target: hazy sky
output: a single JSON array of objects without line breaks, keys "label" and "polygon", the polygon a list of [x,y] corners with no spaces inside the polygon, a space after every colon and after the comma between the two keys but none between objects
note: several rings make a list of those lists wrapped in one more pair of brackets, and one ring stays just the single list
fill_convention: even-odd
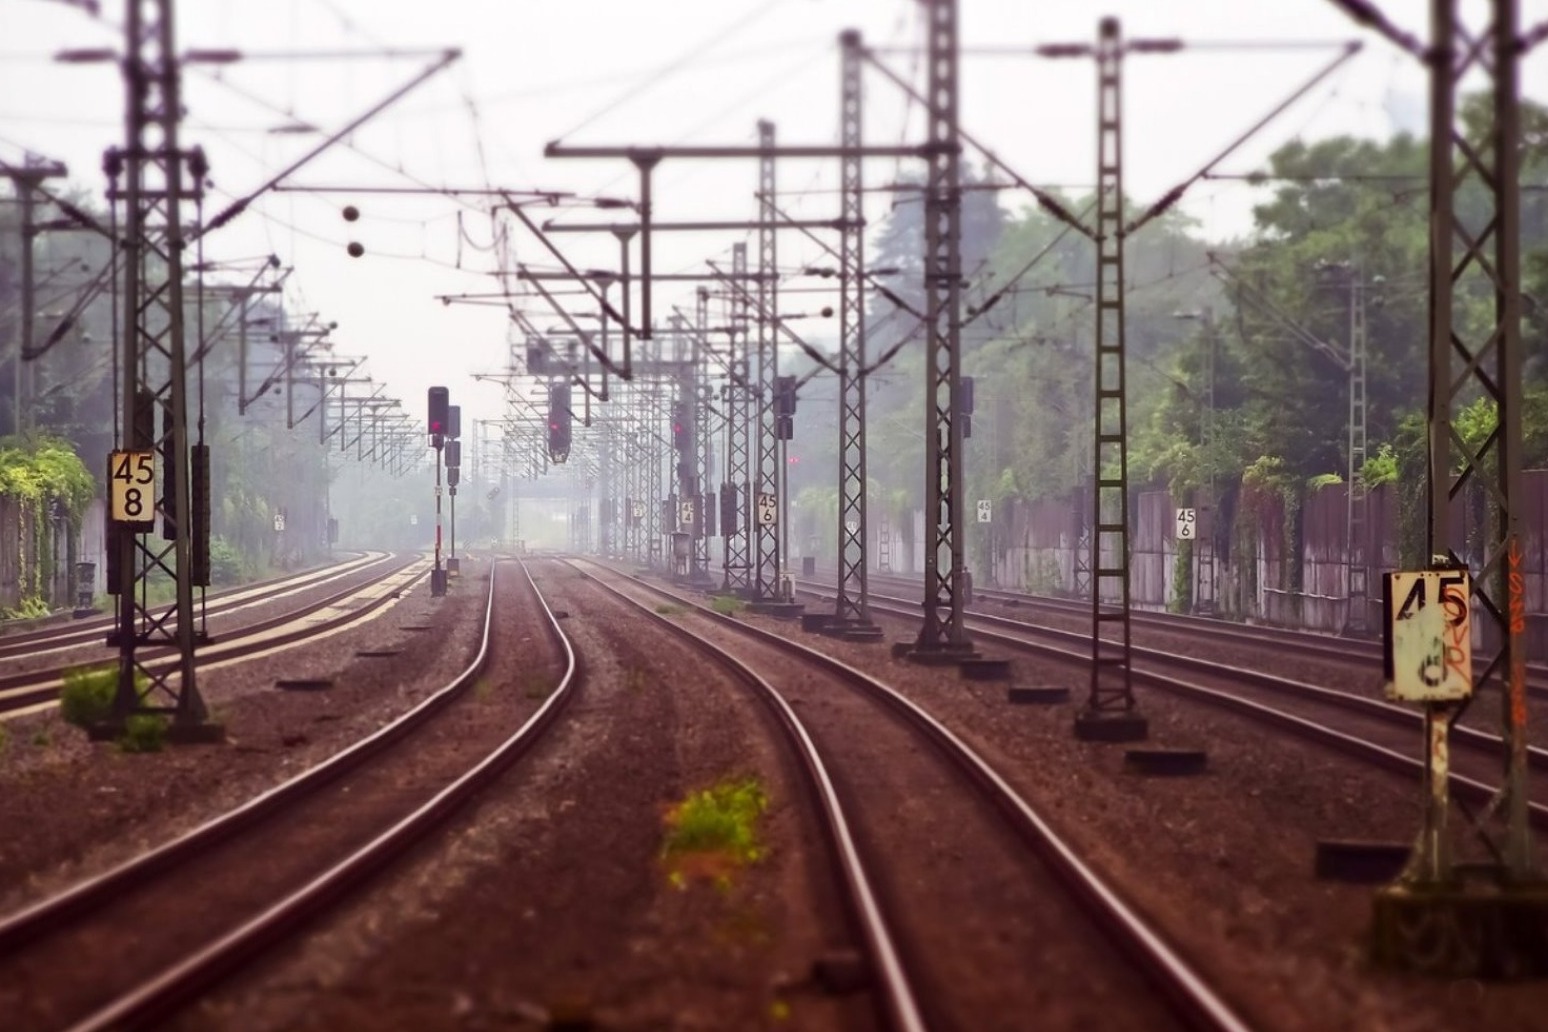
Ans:
[{"label": "hazy sky", "polygon": [[[338,351],[370,356],[369,369],[418,415],[428,385],[447,383],[468,417],[500,414],[499,389],[470,383],[468,373],[502,369],[509,334],[502,309],[441,305],[435,295],[495,290],[491,227],[482,199],[366,194],[363,186],[489,186],[633,197],[637,181],[626,162],[544,160],[544,143],[754,143],[757,119],[772,120],[782,142],[833,143],[837,134],[838,32],[855,26],[870,45],[899,48],[883,59],[903,77],[922,82],[919,3],[911,0],[272,0],[187,0],[178,7],[178,49],[238,47],[246,59],[218,70],[189,68],[184,80],[184,142],[207,150],[215,184],[209,212],[254,189],[320,142],[321,135],[273,130],[302,124],[333,132],[425,69],[435,48],[460,47],[462,58],[288,180],[289,184],[354,188],[341,193],[271,193],[208,239],[208,258],[234,258],[273,253],[292,266],[290,304],[338,322]],[[1325,0],[961,0],[961,31],[965,47],[1092,40],[1101,15],[1118,15],[1128,37],[1175,37],[1197,43],[1248,42],[1253,49],[1208,47],[1172,56],[1140,56],[1125,64],[1126,189],[1140,199],[1153,198],[1194,172],[1335,57],[1337,43],[1360,38],[1366,48],[1220,166],[1225,172],[1250,172],[1287,139],[1425,130],[1426,83],[1416,60],[1356,26]],[[58,0],[0,0],[0,159],[17,163],[27,150],[69,164],[73,182],[100,194],[102,151],[122,141],[123,84],[113,65],[65,65],[50,58],[62,48],[116,46],[123,0],[103,0],[100,19]],[[1085,190],[1093,180],[1095,71],[1090,61],[967,55],[962,74],[962,125],[1030,181]],[[658,219],[752,218],[754,163],[667,161],[655,177]],[[919,108],[879,74],[867,73],[867,142],[917,141],[923,132]],[[1184,206],[1213,237],[1245,233],[1254,192],[1240,183],[1210,180],[1193,188]],[[836,216],[833,163],[788,162],[778,172],[787,209],[809,219]],[[684,271],[727,259],[736,235],[661,238],[657,268]],[[610,236],[556,238],[582,268],[615,267],[618,248]],[[1391,19],[1422,37],[1428,32],[1424,0],[1379,0]],[[1548,103],[1548,43],[1523,64],[1524,95]],[[537,241],[519,232],[509,238],[517,259],[545,268],[553,263]],[[820,260],[815,247],[787,235],[780,240],[782,266]],[[888,183],[909,166],[888,160],[868,163],[867,182]],[[1523,27],[1548,21],[1548,0],[1522,0]],[[537,218],[607,219],[624,213],[536,210]],[[658,314],[692,295],[664,285],[656,295]],[[871,221],[883,218],[893,198],[879,193],[868,202]],[[814,310],[824,299],[802,294],[788,308]],[[1029,198],[1007,190],[1001,205],[1017,211]],[[339,216],[346,203],[363,213],[353,225]],[[1264,50],[1268,42],[1331,44]],[[364,245],[365,258],[347,256],[350,241]],[[413,54],[381,56],[387,48],[417,48]]]}]

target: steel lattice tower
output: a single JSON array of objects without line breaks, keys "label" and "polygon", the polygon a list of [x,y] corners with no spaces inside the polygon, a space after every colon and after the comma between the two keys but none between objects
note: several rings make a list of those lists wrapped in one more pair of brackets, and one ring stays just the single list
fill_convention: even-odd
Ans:
[{"label": "steel lattice tower", "polygon": [[[736,519],[735,533],[727,533],[725,526],[720,527],[726,543],[726,559],[723,577],[723,589],[746,594],[750,589],[752,534],[750,526],[751,452],[748,343],[747,338],[747,304],[739,293],[732,305],[730,359],[731,374],[728,380],[726,410],[726,474],[723,486],[732,494]],[[735,243],[732,252],[733,282],[744,282],[747,268],[745,243]],[[741,346],[737,345],[737,333],[741,334]]]},{"label": "steel lattice tower", "polygon": [[[781,476],[774,401],[778,369],[777,282],[775,140],[775,128],[769,121],[758,122],[759,144],[763,151],[759,161],[759,225],[757,233],[759,277],[757,283],[758,327],[758,373],[752,399],[756,414],[756,503],[752,508],[755,560],[754,599],[765,602],[779,595],[780,558],[780,522],[788,515],[777,510]],[[775,520],[765,524],[762,516],[764,498],[775,499]]]},{"label": "steel lattice tower", "polygon": [[[1101,738],[1121,727],[1114,717],[1125,717],[1122,737],[1143,737],[1144,727],[1132,718],[1136,706],[1131,683],[1130,652],[1130,586],[1126,400],[1121,89],[1122,42],[1117,19],[1102,20],[1097,50],[1098,92],[1097,246],[1094,399],[1093,533],[1091,537],[1092,610],[1090,687],[1083,711],[1077,718],[1077,732]],[[1104,634],[1109,627],[1116,631],[1116,638]]]},{"label": "steel lattice tower", "polygon": [[696,360],[695,396],[692,401],[697,438],[698,490],[693,559],[694,579],[708,583],[709,578],[710,506],[718,503],[712,487],[713,473],[713,445],[714,435],[712,407],[709,403],[707,367],[712,356],[709,338],[709,303],[707,290],[697,292],[695,317],[697,332],[695,348]]},{"label": "steel lattice tower", "polygon": [[[1525,497],[1522,486],[1519,168],[1520,127],[1518,70],[1521,48],[1516,0],[1493,0],[1493,22],[1483,33],[1471,34],[1459,16],[1457,0],[1432,0],[1431,64],[1429,430],[1429,552],[1463,563],[1461,535],[1453,532],[1451,504],[1471,480],[1480,485],[1491,520],[1481,529],[1482,566],[1473,572],[1474,610],[1496,633],[1484,635],[1485,667],[1476,687],[1497,686],[1503,695],[1504,784],[1487,813],[1503,816],[1505,835],[1500,853],[1509,876],[1522,881],[1531,876],[1535,866],[1528,818],[1525,587],[1522,565]],[[1490,78],[1493,119],[1481,139],[1467,141],[1455,110],[1458,84],[1472,70]],[[1475,451],[1454,429],[1454,411],[1480,395],[1497,404],[1497,427]],[[1493,294],[1492,320],[1474,331],[1458,300],[1471,292]],[[1449,877],[1442,826],[1432,841],[1420,840],[1433,862],[1425,877]],[[1476,174],[1485,210],[1465,218],[1459,210],[1458,195]],[[1465,704],[1445,718],[1454,724]]]},{"label": "steel lattice tower", "polygon": [[[194,654],[203,614],[196,611],[193,590],[200,571],[196,567],[187,418],[183,270],[185,208],[200,195],[204,173],[202,153],[179,149],[179,71],[171,0],[132,0],[127,7],[126,50],[122,65],[127,93],[126,148],[108,153],[108,170],[121,169],[124,186],[110,185],[109,198],[120,206],[124,262],[119,449],[155,452],[162,465],[151,517],[160,517],[162,541],[155,540],[154,519],[116,526],[117,627],[108,640],[120,650],[113,720],[119,725],[133,713],[172,712],[175,733],[190,737],[216,734],[197,686]],[[164,609],[147,604],[148,579],[158,571],[176,581],[176,603]],[[141,646],[173,646],[179,655],[175,666],[157,669],[138,657]],[[207,534],[207,514],[199,529]]]},{"label": "steel lattice tower", "polygon": [[840,387],[838,533],[838,570],[834,619],[838,625],[869,625],[866,549],[867,523],[865,422],[864,201],[862,173],[862,56],[860,35],[853,31],[842,34],[840,143],[846,152],[841,159],[840,314],[841,352],[839,374]]},{"label": "steel lattice tower", "polygon": [[963,527],[962,427],[959,415],[960,352],[961,226],[959,111],[959,44],[956,0],[924,0],[928,42],[928,175],[924,201],[925,234],[924,281],[928,329],[925,404],[927,546],[925,552],[923,623],[916,642],[916,653],[966,653],[972,649],[963,622]]}]

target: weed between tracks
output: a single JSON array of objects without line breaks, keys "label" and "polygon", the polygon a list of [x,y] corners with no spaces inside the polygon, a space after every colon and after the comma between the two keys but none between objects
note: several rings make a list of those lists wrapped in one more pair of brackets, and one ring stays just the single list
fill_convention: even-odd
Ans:
[{"label": "weed between tracks", "polygon": [[681,612],[680,608],[671,604],[664,603],[656,606],[654,611],[658,614],[665,616],[677,615]]},{"label": "weed between tracks", "polygon": [[684,888],[691,877],[710,878],[718,887],[728,888],[734,869],[759,861],[767,853],[758,836],[758,820],[767,807],[767,796],[757,778],[725,779],[709,788],[690,793],[682,802],[670,807],[663,818],[667,829],[661,853],[668,867],[668,878],[675,887]]},{"label": "weed between tracks", "polygon": [[733,617],[745,607],[745,602],[733,596],[723,595],[712,596],[710,604],[712,610],[718,614]]},{"label": "weed between tracks", "polygon": [[[113,663],[72,668],[65,672],[60,695],[60,716],[68,723],[86,729],[109,719],[112,715],[114,698],[117,690],[118,670]],[[159,752],[165,743],[168,720],[159,714],[135,714],[127,718],[123,733],[117,741],[120,750],[127,753]],[[150,683],[147,676],[136,670],[135,678],[137,692],[143,693]]]}]

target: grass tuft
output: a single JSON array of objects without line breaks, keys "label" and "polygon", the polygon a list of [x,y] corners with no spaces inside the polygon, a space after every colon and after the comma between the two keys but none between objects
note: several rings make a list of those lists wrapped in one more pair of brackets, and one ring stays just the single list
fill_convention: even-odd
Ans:
[{"label": "grass tuft", "polygon": [[740,611],[745,608],[745,602],[733,596],[723,595],[717,595],[712,598],[710,604],[712,610],[718,614],[733,617]]},{"label": "grass tuft", "polygon": [[681,609],[674,605],[668,603],[664,603],[656,606],[654,610],[656,614],[666,616],[676,615],[680,613]]},{"label": "grass tuft", "polygon": [[160,714],[135,714],[127,718],[124,732],[117,741],[118,748],[125,753],[145,753],[160,752],[165,744],[169,720]]},{"label": "grass tuft", "polygon": [[725,779],[709,788],[694,792],[667,812],[665,819],[667,827],[662,852],[670,863],[669,879],[674,886],[682,887],[688,875],[697,874],[707,876],[723,887],[728,884],[731,869],[761,860],[767,852],[758,837],[758,819],[767,807],[767,796],[756,778]]},{"label": "grass tuft", "polygon": [[118,670],[113,664],[77,667],[65,671],[60,696],[60,715],[68,723],[84,729],[108,719],[111,714],[117,686]]}]

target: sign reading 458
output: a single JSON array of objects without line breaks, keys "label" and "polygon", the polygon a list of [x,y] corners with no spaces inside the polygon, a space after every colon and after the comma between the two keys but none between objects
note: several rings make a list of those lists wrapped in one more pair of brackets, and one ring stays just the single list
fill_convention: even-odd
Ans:
[{"label": "sign reading 458", "polygon": [[150,450],[138,451],[112,451],[109,458],[110,519],[138,530],[152,529],[154,518],[155,476],[154,452]]}]

